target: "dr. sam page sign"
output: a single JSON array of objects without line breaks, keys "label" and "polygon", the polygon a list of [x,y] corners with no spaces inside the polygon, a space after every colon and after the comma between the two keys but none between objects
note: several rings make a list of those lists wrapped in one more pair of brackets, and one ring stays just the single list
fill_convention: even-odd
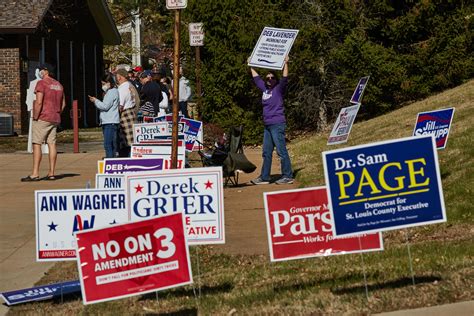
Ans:
[{"label": "dr. sam page sign", "polygon": [[326,187],[321,187],[310,188],[264,193],[265,212],[271,261],[277,261],[353,253],[360,252],[383,250],[381,233],[375,233],[359,236],[335,238],[332,232],[332,222],[327,200]]},{"label": "dr. sam page sign", "polygon": [[125,224],[98,230],[80,232],[76,233],[78,258],[78,268],[81,282],[83,302],[87,304],[102,302],[167,289],[192,283],[192,275],[189,257],[189,252],[185,236],[183,220],[183,214],[179,212],[174,214],[139,222]]},{"label": "dr. sam page sign", "polygon": [[446,221],[445,209],[436,147],[433,136],[421,136],[400,139],[352,147],[331,151],[323,152],[323,159],[326,183],[328,187],[329,202],[334,225],[333,229],[336,236],[343,236],[365,232],[382,231],[442,222]]}]

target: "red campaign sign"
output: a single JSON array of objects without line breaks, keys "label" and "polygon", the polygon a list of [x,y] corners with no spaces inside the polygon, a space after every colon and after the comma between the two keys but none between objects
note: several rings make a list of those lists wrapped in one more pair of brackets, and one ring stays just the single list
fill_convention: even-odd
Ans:
[{"label": "red campaign sign", "polygon": [[78,260],[78,268],[80,275],[82,294],[84,304],[96,303],[167,289],[192,283],[192,275],[188,248],[185,236],[183,213],[175,213],[173,214],[138,222],[114,226],[102,229],[76,232]]},{"label": "red campaign sign", "polygon": [[332,231],[332,222],[328,204],[327,195],[325,186],[310,188],[264,193],[265,211],[271,261],[279,261],[361,252],[383,250],[382,238],[380,233],[374,233],[342,238],[334,238]]}]

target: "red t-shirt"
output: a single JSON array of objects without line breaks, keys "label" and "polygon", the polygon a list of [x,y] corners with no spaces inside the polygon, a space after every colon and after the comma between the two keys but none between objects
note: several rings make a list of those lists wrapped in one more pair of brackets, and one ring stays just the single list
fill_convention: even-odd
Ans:
[{"label": "red t-shirt", "polygon": [[63,93],[63,86],[59,82],[55,80],[50,77],[46,77],[38,82],[35,89],[35,93],[39,92],[43,93],[43,104],[38,119],[40,120],[58,124],[61,122],[61,112]]}]

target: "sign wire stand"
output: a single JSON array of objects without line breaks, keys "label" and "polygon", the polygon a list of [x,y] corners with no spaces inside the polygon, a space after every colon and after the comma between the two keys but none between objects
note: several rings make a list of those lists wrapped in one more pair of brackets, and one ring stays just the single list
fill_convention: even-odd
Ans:
[{"label": "sign wire stand", "polygon": [[412,285],[415,286],[415,278],[414,274],[412,258],[411,253],[409,238],[409,234],[408,229],[405,229],[406,242],[408,255],[409,259],[409,264],[411,276],[412,281]]},{"label": "sign wire stand", "polygon": [[[369,300],[369,295],[368,288],[366,271],[364,257],[362,252],[361,253],[360,251],[360,256],[362,264],[363,274],[364,278],[365,292],[367,300]],[[362,251],[362,248],[360,236],[358,237],[359,247],[361,251]]]}]

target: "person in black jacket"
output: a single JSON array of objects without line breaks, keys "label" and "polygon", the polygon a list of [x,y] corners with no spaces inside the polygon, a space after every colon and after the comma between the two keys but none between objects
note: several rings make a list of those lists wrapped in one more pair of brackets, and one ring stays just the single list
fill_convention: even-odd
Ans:
[{"label": "person in black jacket", "polygon": [[159,104],[163,98],[161,90],[160,85],[153,81],[150,72],[145,71],[140,75],[140,79],[142,87],[140,94],[141,98],[141,110],[144,115],[148,115],[157,116],[159,109]]}]

